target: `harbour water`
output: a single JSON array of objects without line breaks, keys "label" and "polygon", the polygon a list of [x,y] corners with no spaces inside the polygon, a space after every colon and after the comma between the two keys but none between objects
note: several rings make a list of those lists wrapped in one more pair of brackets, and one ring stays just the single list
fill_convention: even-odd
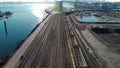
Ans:
[{"label": "harbour water", "polygon": [[6,56],[13,51],[14,51],[14,50],[17,46],[17,45],[21,40],[25,39],[25,38],[32,30],[36,25],[42,21],[42,19],[46,17],[47,15],[44,10],[48,7],[52,6],[53,5],[55,4],[51,4],[37,3],[8,3],[10,4],[6,3],[2,3],[1,5],[0,3],[0,11],[4,12],[9,11],[13,13],[11,16],[5,17],[5,16],[1,18],[0,19],[0,58],[2,58]]},{"label": "harbour water", "polygon": [[87,22],[85,23],[90,22],[100,22],[98,19],[92,16],[87,16],[79,17],[81,16],[76,16],[77,19],[82,22]]},{"label": "harbour water", "polygon": [[[89,22],[87,23],[92,22],[102,22],[93,16],[86,16],[80,17],[82,16],[76,16],[77,20],[78,20],[82,22],[87,22],[85,23]],[[120,21],[118,20],[116,20],[111,18],[103,17],[105,18],[101,18],[103,19],[107,22],[112,23],[120,23]]]}]

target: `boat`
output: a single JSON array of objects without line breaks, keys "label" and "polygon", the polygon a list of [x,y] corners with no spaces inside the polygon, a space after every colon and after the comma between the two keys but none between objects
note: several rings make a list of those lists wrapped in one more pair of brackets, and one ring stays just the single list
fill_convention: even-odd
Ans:
[{"label": "boat", "polygon": [[0,13],[0,17],[3,17],[3,15],[4,14]]},{"label": "boat", "polygon": [[4,15],[4,14],[0,12],[0,17],[3,17]]},{"label": "boat", "polygon": [[10,15],[14,13],[8,11],[4,13],[6,15]]}]

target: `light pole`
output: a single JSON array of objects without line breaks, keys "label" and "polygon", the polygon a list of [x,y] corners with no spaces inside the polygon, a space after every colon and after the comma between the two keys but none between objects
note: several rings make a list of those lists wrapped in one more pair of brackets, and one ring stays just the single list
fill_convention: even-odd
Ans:
[{"label": "light pole", "polygon": [[75,7],[77,11],[78,6],[77,8],[78,4],[78,0],[76,0],[76,4]]}]

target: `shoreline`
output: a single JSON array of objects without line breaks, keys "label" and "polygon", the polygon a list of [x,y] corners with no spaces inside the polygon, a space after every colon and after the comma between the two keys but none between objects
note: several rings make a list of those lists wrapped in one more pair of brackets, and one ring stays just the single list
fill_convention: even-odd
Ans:
[{"label": "shoreline", "polygon": [[27,36],[26,34],[26,37],[22,38],[24,39],[19,42],[18,41],[18,45],[17,43],[16,46],[12,52],[2,58],[0,58],[0,68],[4,66],[12,57],[15,53],[21,46],[28,38],[37,28],[40,24],[41,26],[41,23],[52,13],[46,9],[45,8],[45,12],[48,14],[44,19],[43,17],[42,21],[37,24],[36,25],[30,32]]}]

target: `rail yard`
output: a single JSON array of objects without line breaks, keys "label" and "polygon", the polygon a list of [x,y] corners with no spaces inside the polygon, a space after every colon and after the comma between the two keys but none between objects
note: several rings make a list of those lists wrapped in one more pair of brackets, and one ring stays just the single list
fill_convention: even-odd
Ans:
[{"label": "rail yard", "polygon": [[[77,0],[72,1],[72,0],[65,1],[63,0],[53,0],[53,2],[48,0],[45,0],[45,2],[31,2],[27,2],[27,0],[25,0],[26,2],[25,3],[20,0],[17,3],[17,0],[15,4],[11,1],[5,0],[7,1],[0,2],[1,6],[0,7],[0,19],[2,23],[0,24],[2,33],[1,35],[0,44],[0,68],[120,68],[120,2],[116,2],[108,0],[94,0],[96,1],[91,0],[87,1]],[[12,27],[18,28],[21,30],[16,30]],[[45,3],[42,8],[42,3]],[[14,14],[10,12],[10,11],[14,12]],[[3,24],[4,26],[4,32],[3,29]],[[48,6],[46,5],[52,5],[50,6],[46,7]],[[7,23],[8,22],[12,23],[11,24]],[[10,19],[8,18],[11,17]]]},{"label": "rail yard", "polygon": [[[26,43],[27,39],[14,55],[8,62],[4,67],[5,68],[89,68],[87,67],[92,68],[96,66],[99,68],[99,66],[96,61],[89,52],[87,52],[83,42],[81,40],[78,36],[79,36],[76,31],[68,17],[66,17],[63,13],[55,12],[50,15],[49,19],[46,19],[44,25],[35,37],[32,41],[26,44],[25,46],[28,45],[28,46],[25,51],[21,48],[23,47],[24,48],[24,43]],[[17,54],[17,53],[22,50],[24,51],[24,53],[20,54],[20,52],[18,57]],[[94,63],[89,62],[94,59],[95,61],[91,61]],[[91,57],[87,56],[88,53]],[[36,32],[35,30],[33,33]],[[38,28],[40,27],[39,25]],[[92,64],[95,63],[97,64]]]},{"label": "rail yard", "polygon": [[[116,24],[103,22],[101,23],[87,23],[87,24],[82,22],[82,23],[77,21],[74,14],[72,14],[65,16],[64,13],[58,12],[52,12],[42,23],[38,25],[38,26],[31,34],[23,43],[13,56],[6,64],[3,68],[103,68],[105,67],[103,63],[102,65],[100,61],[104,62],[103,61],[103,59],[101,60],[99,59],[99,55],[96,54],[97,50],[96,52],[93,47],[95,47],[94,44],[90,44],[94,42],[89,42],[86,37],[87,37],[85,31],[86,31],[95,26],[102,28],[109,28],[114,27],[118,27],[120,26],[117,22]],[[95,42],[98,42],[98,40],[96,41],[95,39]],[[111,68],[113,68],[112,66]]]},{"label": "rail yard", "polygon": [[[38,26],[31,34],[23,43],[13,56],[6,64],[3,68],[104,68],[108,67],[110,68],[119,67],[119,61],[116,60],[120,57],[119,56],[118,52],[112,53],[120,49],[116,47],[112,45],[113,46],[106,47],[110,44],[109,43],[105,44],[106,42],[98,37],[92,30],[96,30],[92,28],[97,28],[95,29],[103,28],[101,29],[106,28],[113,29],[113,28],[118,30],[120,25],[119,23],[114,23],[104,22],[94,23],[88,22],[90,23],[79,22],[75,17],[74,13],[73,13],[69,15],[65,16],[64,13],[58,12],[52,12],[42,23],[38,25]],[[111,53],[111,51],[107,51],[106,48],[110,50],[113,49]],[[116,55],[117,56],[112,56],[112,54]],[[112,36],[113,35],[109,35],[108,33],[108,36]],[[100,31],[99,29],[98,33]],[[102,35],[103,34],[99,35],[102,36]],[[113,59],[110,58],[112,57]],[[106,36],[107,39],[107,35]],[[104,50],[104,54],[103,52]],[[110,63],[110,67],[109,65]]]},{"label": "rail yard", "polygon": [[[88,51],[97,59],[95,60],[100,62],[99,63],[101,67],[102,68],[115,68],[120,67],[120,62],[118,61],[120,57],[120,53],[119,55],[120,52],[119,43],[116,41],[120,40],[117,38],[119,38],[118,34],[119,36],[119,31],[120,27],[119,29],[120,25],[119,22],[115,22],[117,23],[113,22],[112,23],[110,22],[98,22],[100,23],[91,22],[85,23],[87,22],[82,23],[84,22],[78,22],[80,21],[76,20],[74,14],[69,16],[71,17],[70,18],[73,20],[71,21],[75,23],[74,24],[78,30],[79,33],[77,34],[81,35],[81,36],[85,41],[86,39],[86,44],[88,44],[88,46],[86,46]],[[95,32],[93,31],[91,30],[95,30]],[[115,17],[114,18],[115,20]]]}]

